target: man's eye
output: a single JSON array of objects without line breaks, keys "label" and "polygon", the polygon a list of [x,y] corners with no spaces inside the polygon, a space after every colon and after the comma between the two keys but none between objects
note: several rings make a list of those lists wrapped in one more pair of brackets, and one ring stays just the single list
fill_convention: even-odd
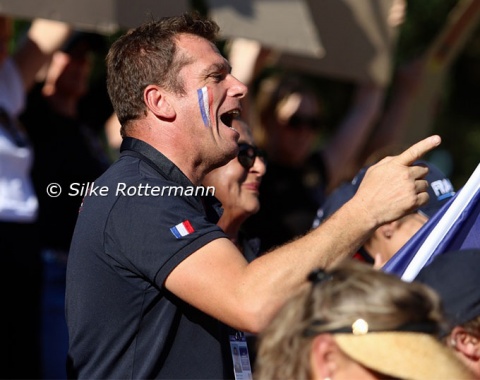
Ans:
[{"label": "man's eye", "polygon": [[213,74],[209,76],[214,79],[214,80],[218,82],[224,79],[224,74],[216,73],[217,74]]}]

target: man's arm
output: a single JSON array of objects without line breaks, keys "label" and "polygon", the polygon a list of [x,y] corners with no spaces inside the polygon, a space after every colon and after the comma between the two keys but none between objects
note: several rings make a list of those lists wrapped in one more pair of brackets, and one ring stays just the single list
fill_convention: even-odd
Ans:
[{"label": "man's arm", "polygon": [[385,158],[368,170],[355,196],[319,227],[306,235],[282,246],[262,256],[248,264],[235,246],[228,239],[218,239],[204,246],[186,259],[172,271],[165,283],[166,287],[177,296],[199,309],[233,327],[246,331],[257,333],[264,328],[285,300],[301,288],[306,282],[307,275],[316,267],[328,267],[350,256],[378,226],[397,219],[424,204],[428,201],[427,182],[423,179],[429,169],[422,166],[409,166],[427,152],[440,144],[440,137],[432,136],[414,145],[398,156]]}]

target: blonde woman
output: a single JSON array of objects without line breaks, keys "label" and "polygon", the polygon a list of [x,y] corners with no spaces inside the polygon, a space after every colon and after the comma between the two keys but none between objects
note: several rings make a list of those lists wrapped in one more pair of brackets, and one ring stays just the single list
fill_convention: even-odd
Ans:
[{"label": "blonde woman", "polygon": [[439,305],[439,298],[432,290],[418,283],[407,283],[392,275],[377,271],[363,263],[348,261],[327,273],[320,270],[309,276],[312,284],[304,289],[284,306],[261,336],[255,373],[256,378],[261,380],[274,379],[369,379],[392,378],[420,380],[427,379],[462,379],[473,378],[469,371],[436,338],[444,324]]}]

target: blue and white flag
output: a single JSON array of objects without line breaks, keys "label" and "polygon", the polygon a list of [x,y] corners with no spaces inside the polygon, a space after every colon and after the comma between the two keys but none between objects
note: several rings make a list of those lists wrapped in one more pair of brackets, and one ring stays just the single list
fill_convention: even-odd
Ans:
[{"label": "blue and white flag", "polygon": [[472,248],[480,248],[480,164],[476,169],[463,188],[456,193],[453,198],[442,207],[435,216],[430,219],[382,268],[386,272],[396,274],[406,281],[412,281],[423,267],[431,262],[436,256],[448,251]]}]

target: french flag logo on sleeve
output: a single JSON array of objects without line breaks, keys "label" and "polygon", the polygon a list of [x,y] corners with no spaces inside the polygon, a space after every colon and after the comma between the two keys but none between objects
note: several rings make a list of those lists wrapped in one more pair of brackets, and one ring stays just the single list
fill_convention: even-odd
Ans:
[{"label": "french flag logo on sleeve", "polygon": [[183,222],[178,224],[173,227],[170,228],[170,230],[174,236],[178,239],[179,239],[188,235],[194,232],[195,231],[191,224],[188,220],[183,221]]}]

